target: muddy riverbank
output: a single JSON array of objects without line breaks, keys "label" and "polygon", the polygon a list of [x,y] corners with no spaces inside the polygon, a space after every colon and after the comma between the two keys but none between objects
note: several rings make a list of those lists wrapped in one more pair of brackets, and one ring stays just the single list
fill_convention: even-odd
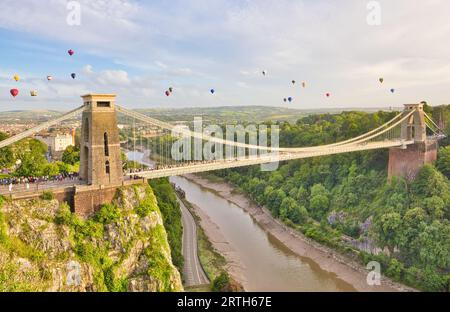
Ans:
[{"label": "muddy riverbank", "polygon": [[[306,261],[311,261],[310,265],[318,265],[320,269],[330,273],[347,285],[338,290],[350,291],[354,290],[359,291],[385,291],[389,292],[400,291],[411,291],[412,289],[394,282],[386,278],[382,278],[380,286],[371,286],[366,283],[368,271],[363,266],[331,249],[321,245],[305,237],[301,233],[296,232],[272,217],[267,209],[259,207],[248,199],[245,195],[235,192],[232,186],[226,183],[214,181],[195,175],[186,175],[185,178],[194,183],[213,192],[232,203],[241,208],[247,213],[252,216],[253,220],[263,229],[272,235],[296,255]],[[196,206],[197,213],[202,218],[201,225],[217,250],[228,260],[230,272],[236,280],[242,283],[245,287],[249,282],[245,280],[246,273],[243,271],[247,269],[239,257],[239,255],[227,241],[219,228],[203,210]]]}]

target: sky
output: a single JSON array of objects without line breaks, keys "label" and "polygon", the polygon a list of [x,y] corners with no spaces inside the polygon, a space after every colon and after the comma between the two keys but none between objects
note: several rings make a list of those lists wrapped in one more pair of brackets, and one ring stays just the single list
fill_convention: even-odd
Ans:
[{"label": "sky", "polygon": [[[82,104],[80,95],[88,93],[115,93],[121,105],[131,108],[168,108],[258,105],[291,107],[301,109],[347,107],[387,107],[423,101],[436,105],[450,103],[450,1],[446,0],[338,0],[154,0],[150,1],[108,0],[0,0],[0,110],[45,109],[70,110]],[[80,25],[68,24],[68,17],[79,16],[72,5],[79,3]],[[19,89],[19,95],[14,99],[9,92],[13,88]],[[168,97],[163,93],[171,86],[174,92]],[[18,83],[11,79],[16,73],[22,78]],[[30,90],[38,91],[38,97],[30,97]],[[287,96],[294,99],[292,103],[282,102]],[[76,52],[72,57],[67,54],[70,48]],[[70,77],[71,72],[78,74],[75,80]],[[47,75],[53,76],[54,80],[47,82]],[[306,81],[306,89],[300,84]]]}]

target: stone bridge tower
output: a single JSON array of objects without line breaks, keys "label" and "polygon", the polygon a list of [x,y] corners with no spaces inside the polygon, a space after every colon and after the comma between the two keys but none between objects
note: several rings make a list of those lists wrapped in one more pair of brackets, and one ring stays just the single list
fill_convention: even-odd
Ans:
[{"label": "stone bridge tower", "polygon": [[82,96],[85,106],[85,110],[82,115],[80,146],[80,177],[90,185],[120,185],[123,181],[123,176],[119,134],[117,124],[117,119],[115,109],[115,100],[116,96],[111,94],[89,94]]},{"label": "stone bridge tower", "polygon": [[413,142],[413,144],[409,144],[402,148],[390,148],[389,153],[388,178],[390,179],[394,176],[404,177],[408,180],[414,180],[423,165],[426,164],[433,163],[437,158],[438,143],[436,139],[428,138],[426,132],[426,127],[424,111],[424,104],[405,104],[404,115],[408,114],[412,111],[416,111],[408,118],[401,123],[401,138],[405,143],[409,143]]}]

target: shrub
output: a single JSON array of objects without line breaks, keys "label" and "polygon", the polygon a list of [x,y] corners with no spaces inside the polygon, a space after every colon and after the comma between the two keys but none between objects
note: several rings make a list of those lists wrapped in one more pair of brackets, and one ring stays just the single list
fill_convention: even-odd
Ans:
[{"label": "shrub", "polygon": [[388,267],[386,271],[386,275],[392,278],[397,281],[400,281],[402,276],[403,270],[404,272],[404,267],[402,263],[401,263],[396,259],[392,259],[390,262]]},{"label": "shrub", "polygon": [[39,197],[43,200],[47,200],[49,201],[54,199],[55,197],[53,193],[54,192],[48,191],[44,191],[42,195]]},{"label": "shrub", "polygon": [[121,214],[120,209],[116,206],[112,204],[108,203],[109,204],[104,204],[96,215],[95,218],[96,221],[105,224],[116,222],[120,219]]},{"label": "shrub", "polygon": [[211,284],[211,290],[214,292],[225,292],[229,284],[230,280],[228,273],[224,272],[223,272],[213,280]]},{"label": "shrub", "polygon": [[72,223],[72,214],[70,210],[70,207],[66,204],[64,203],[60,205],[56,215],[55,221],[57,224],[64,225],[71,225]]}]

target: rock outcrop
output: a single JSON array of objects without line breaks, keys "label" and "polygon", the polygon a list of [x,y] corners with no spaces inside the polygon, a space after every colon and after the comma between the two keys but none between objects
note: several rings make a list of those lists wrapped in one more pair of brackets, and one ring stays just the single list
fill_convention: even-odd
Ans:
[{"label": "rock outcrop", "polygon": [[66,204],[61,205],[55,200],[24,200],[12,202],[0,199],[0,291],[179,291],[183,290],[180,274],[172,263],[171,255],[166,233],[156,199],[151,188],[147,185],[120,188],[113,202],[105,205],[93,218],[83,220],[72,214]]}]

